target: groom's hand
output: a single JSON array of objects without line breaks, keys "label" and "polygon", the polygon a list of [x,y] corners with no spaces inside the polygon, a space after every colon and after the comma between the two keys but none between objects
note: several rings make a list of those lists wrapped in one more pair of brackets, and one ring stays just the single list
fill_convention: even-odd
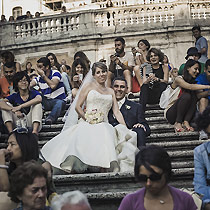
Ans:
[{"label": "groom's hand", "polygon": [[139,123],[136,124],[132,127],[135,128],[139,128],[139,127],[144,129],[144,130],[146,133],[146,129],[144,125]]}]

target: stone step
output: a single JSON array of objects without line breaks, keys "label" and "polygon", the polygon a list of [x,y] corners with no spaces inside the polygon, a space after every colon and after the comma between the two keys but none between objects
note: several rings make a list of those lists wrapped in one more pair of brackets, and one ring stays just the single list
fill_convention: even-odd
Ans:
[{"label": "stone step", "polygon": [[[64,192],[68,187],[68,190],[74,190],[79,189],[85,193],[96,193],[113,192],[130,191],[134,191],[139,188],[142,184],[137,183],[134,177],[133,173],[90,173],[92,174],[61,175],[57,175],[53,176],[56,188],[59,193]],[[194,171],[194,168],[182,168],[180,169],[173,169],[173,176],[170,183],[174,186],[179,188],[180,187],[188,187],[186,188],[192,187],[192,179]],[[181,182],[184,178],[185,181]]]},{"label": "stone step", "polygon": [[162,110],[146,110],[145,113],[145,117],[156,117],[160,116],[160,117],[164,116],[164,111]]},{"label": "stone step", "polygon": [[207,141],[208,140],[187,140],[185,141],[173,141],[159,142],[147,143],[147,145],[154,144],[152,145],[156,145],[166,148],[164,149],[172,148],[176,149],[182,147],[183,149],[187,149],[191,147],[195,147]]},{"label": "stone step", "polygon": [[157,124],[168,123],[166,120],[163,116],[158,116],[160,117],[145,117],[145,118],[147,121],[149,125]]},{"label": "stone step", "polygon": [[195,132],[183,132],[177,133],[173,132],[163,133],[150,133],[152,134],[148,137],[147,138],[147,142],[161,142],[165,141],[169,142],[172,141],[176,141],[193,140],[198,140],[198,132],[194,131]]}]

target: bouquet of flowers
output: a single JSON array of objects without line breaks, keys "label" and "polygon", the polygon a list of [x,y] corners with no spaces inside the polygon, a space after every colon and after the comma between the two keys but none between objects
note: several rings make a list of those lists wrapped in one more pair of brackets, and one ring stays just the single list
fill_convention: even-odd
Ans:
[{"label": "bouquet of flowers", "polygon": [[86,121],[91,124],[96,124],[104,121],[104,115],[103,113],[98,111],[97,109],[93,109],[92,111],[87,111],[85,114]]}]

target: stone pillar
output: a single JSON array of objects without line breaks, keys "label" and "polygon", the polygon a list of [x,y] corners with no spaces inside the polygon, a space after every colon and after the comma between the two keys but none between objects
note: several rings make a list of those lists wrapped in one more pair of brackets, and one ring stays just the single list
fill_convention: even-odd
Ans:
[{"label": "stone pillar", "polygon": [[1,24],[0,29],[0,46],[5,46],[6,44],[6,46],[10,45],[11,46],[15,44],[15,38],[14,29],[15,25],[10,23],[6,23],[4,24],[5,23]]},{"label": "stone pillar", "polygon": [[95,34],[96,32],[95,20],[95,16],[93,11],[91,11],[84,13],[80,14],[80,18],[79,23],[80,32],[81,36],[83,34],[87,35],[90,34]]},{"label": "stone pillar", "polygon": [[175,11],[175,20],[187,20],[191,19],[190,12],[190,7],[189,0],[179,0],[176,2]]}]

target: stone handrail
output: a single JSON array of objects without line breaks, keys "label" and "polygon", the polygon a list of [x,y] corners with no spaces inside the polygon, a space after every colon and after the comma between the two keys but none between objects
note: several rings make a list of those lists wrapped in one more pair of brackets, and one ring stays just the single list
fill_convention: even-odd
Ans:
[{"label": "stone handrail", "polygon": [[[142,5],[149,4],[147,5],[156,4],[162,3],[166,4],[166,1],[167,0],[111,0],[113,8],[114,7],[119,7],[133,5]],[[101,1],[103,2],[98,2],[98,3],[100,6],[100,8],[112,7],[106,3],[108,2],[106,1]],[[177,0],[168,0],[167,2],[174,2]]]},{"label": "stone handrail", "polygon": [[29,19],[22,21],[17,21],[15,24],[15,33],[14,31],[15,38],[35,37],[35,36],[39,37],[40,35],[44,35],[54,33],[59,33],[67,31],[76,30],[79,28],[80,21],[79,14],[71,15],[64,14],[66,15],[47,16],[40,18],[33,19]]},{"label": "stone handrail", "polygon": [[[114,33],[116,27],[135,27],[140,25],[144,25],[149,28],[150,26],[158,23],[162,23],[172,25],[176,20],[183,19],[191,20],[196,19],[210,19],[210,4],[206,1],[174,1],[172,0],[167,3],[156,3],[156,0],[153,1],[153,4],[144,4],[128,5],[128,2],[133,3],[141,1],[139,0],[113,0],[113,3],[124,4],[124,6],[118,7],[101,8],[101,9],[60,14],[59,15],[45,16],[38,18],[28,19],[11,23],[11,22],[4,23],[0,25],[0,34],[1,46],[7,46],[16,44],[31,43],[36,41],[56,40],[57,38],[64,39],[72,37],[85,36],[110,33]],[[8,41],[8,35],[10,38]]]}]

